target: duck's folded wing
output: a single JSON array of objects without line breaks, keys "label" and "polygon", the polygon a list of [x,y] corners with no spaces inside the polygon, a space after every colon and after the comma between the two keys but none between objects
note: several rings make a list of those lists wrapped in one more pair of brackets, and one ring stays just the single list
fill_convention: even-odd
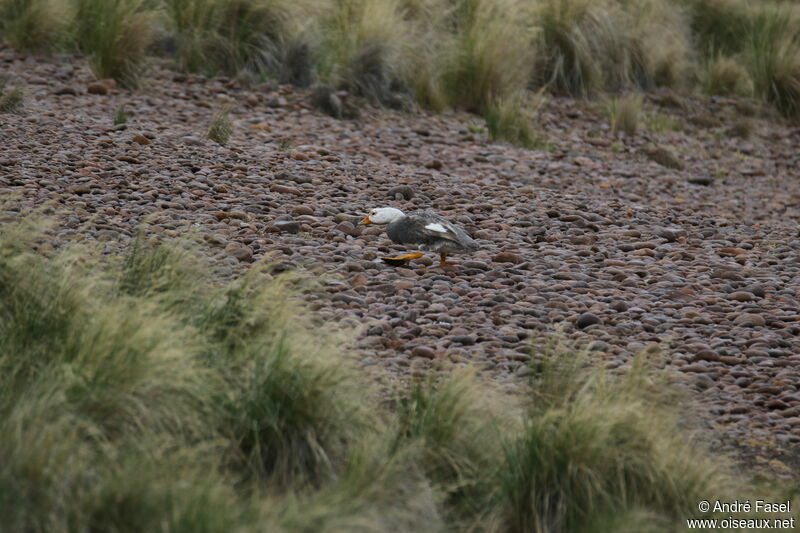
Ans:
[{"label": "duck's folded wing", "polygon": [[414,213],[408,216],[408,223],[414,232],[429,238],[450,240],[456,243],[463,244],[465,236],[468,240],[470,238],[464,232],[455,227],[445,219],[437,215],[430,213]]}]

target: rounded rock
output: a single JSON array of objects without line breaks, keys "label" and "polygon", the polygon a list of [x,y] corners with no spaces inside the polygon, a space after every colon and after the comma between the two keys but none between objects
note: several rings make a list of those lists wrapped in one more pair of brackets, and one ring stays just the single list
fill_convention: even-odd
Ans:
[{"label": "rounded rock", "polygon": [[592,325],[599,324],[603,321],[598,316],[590,312],[587,312],[580,314],[576,321],[576,325],[579,329],[583,329]]}]

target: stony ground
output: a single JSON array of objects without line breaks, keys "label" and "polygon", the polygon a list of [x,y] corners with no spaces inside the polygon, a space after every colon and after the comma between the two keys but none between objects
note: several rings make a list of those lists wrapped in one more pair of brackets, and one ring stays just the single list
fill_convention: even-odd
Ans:
[{"label": "stony ground", "polygon": [[[730,443],[742,444],[759,459],[771,449],[796,458],[800,439],[800,131],[754,103],[662,93],[648,96],[644,130],[628,139],[611,134],[601,105],[553,98],[541,108],[542,150],[526,150],[488,141],[479,120],[467,114],[407,115],[364,107],[356,120],[335,120],[312,109],[308,93],[268,84],[244,89],[228,80],[178,76],[156,67],[144,89],[132,92],[94,83],[83,62],[69,57],[41,60],[0,49],[1,71],[26,87],[27,101],[22,114],[0,114],[0,195],[15,194],[5,210],[24,209],[56,199],[63,210],[59,238],[86,232],[111,246],[124,245],[142,221],[164,236],[201,235],[212,258],[232,275],[265,257],[278,269],[306,268],[321,274],[321,289],[308,298],[323,320],[341,319],[365,325],[358,346],[365,365],[380,365],[401,376],[476,360],[502,382],[512,383],[527,372],[531,348],[556,330],[590,349],[599,364],[624,368],[638,352],[658,352],[693,385],[710,420]],[[381,228],[353,225],[370,208],[390,205],[406,210],[430,209],[458,223],[479,240],[482,250],[443,270],[429,256],[398,269],[381,263],[379,256],[404,250],[389,242]],[[231,105],[235,134],[225,147],[204,138],[213,113]],[[114,110],[123,103],[131,117],[126,125],[113,126]]]}]

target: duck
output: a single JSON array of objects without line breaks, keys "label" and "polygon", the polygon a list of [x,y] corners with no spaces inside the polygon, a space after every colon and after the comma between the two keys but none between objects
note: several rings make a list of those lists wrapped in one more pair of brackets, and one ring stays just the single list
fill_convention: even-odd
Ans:
[{"label": "duck", "polygon": [[[358,225],[387,225],[387,235],[394,242],[398,244],[413,244],[420,250],[439,253],[441,267],[453,264],[447,261],[447,255],[468,253],[476,251],[480,248],[479,244],[474,240],[462,229],[454,225],[443,217],[428,211],[422,211],[406,214],[399,209],[388,207],[374,208],[360,221]],[[383,257],[386,262],[401,262],[421,257],[425,254],[421,252],[414,252],[397,257]]]}]

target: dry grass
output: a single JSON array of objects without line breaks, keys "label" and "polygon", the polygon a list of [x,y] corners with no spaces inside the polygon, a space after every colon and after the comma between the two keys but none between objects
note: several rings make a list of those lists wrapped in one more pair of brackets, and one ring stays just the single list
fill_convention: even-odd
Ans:
[{"label": "dry grass", "polygon": [[672,131],[680,131],[684,129],[683,121],[678,117],[653,111],[644,113],[644,120],[647,130],[649,131],[658,133]]},{"label": "dry grass", "polygon": [[667,2],[660,0],[638,0],[631,3],[620,3],[627,14],[634,81],[639,88],[648,89],[657,86],[679,88],[689,86],[695,69],[692,45],[693,40],[686,11],[674,2]]},{"label": "dry grass", "polygon": [[491,138],[497,140],[506,141],[519,146],[534,149],[545,149],[549,146],[545,136],[537,130],[535,123],[535,113],[537,109],[532,105],[517,98],[507,98],[494,102],[484,113],[487,129]]},{"label": "dry grass", "polygon": [[444,75],[443,83],[451,105],[482,113],[501,102],[512,100],[522,103],[521,93],[529,82],[533,60],[534,34],[530,29],[520,26],[520,21],[513,16],[524,16],[525,8],[520,2],[511,1],[463,0],[459,5],[459,9],[451,14],[449,22],[455,30],[451,41],[456,48],[450,55],[451,61]]},{"label": "dry grass", "polygon": [[318,63],[319,75],[326,82],[377,103],[395,107],[404,107],[402,95],[409,92],[403,78],[412,50],[413,27],[403,18],[400,2],[393,0],[341,0],[326,9],[321,20],[321,42]]},{"label": "dry grass", "polygon": [[747,70],[741,63],[734,58],[720,56],[706,63],[706,70],[702,79],[705,92],[712,95],[724,95],[747,96],[752,95],[754,89],[753,82]]},{"label": "dry grass", "polygon": [[147,51],[153,40],[155,25],[155,13],[149,0],[71,0],[73,11],[72,37],[78,49],[88,56],[90,66],[95,76],[101,79],[108,78],[115,79],[122,87],[135,88],[141,86],[147,63]]},{"label": "dry grass", "polygon": [[216,75],[234,76],[243,71],[261,75],[277,75],[286,61],[295,62],[291,66],[296,71],[290,78],[297,80],[307,79],[308,72],[298,72],[311,66],[302,66],[304,43],[291,41],[300,34],[303,23],[300,18],[308,19],[308,12],[316,9],[313,1],[290,2],[283,0],[162,0],[167,14],[167,26],[174,33],[176,41],[175,57],[178,68],[185,71]]},{"label": "dry grass", "polygon": [[639,0],[632,2],[589,2],[585,0],[542,0],[534,5],[533,22],[539,34],[534,83],[548,84],[556,89],[573,95],[586,96],[603,90],[617,91],[636,87],[646,89],[658,85],[676,86],[684,84],[690,68],[690,36],[687,22],[681,10],[672,4],[655,0]]},{"label": "dry grass", "polygon": [[206,134],[207,138],[221,145],[226,145],[233,133],[233,124],[230,118],[230,109],[224,108],[213,115]]},{"label": "dry grass", "polygon": [[614,377],[589,369],[584,356],[573,353],[565,359],[562,347],[545,359],[538,373],[534,374],[529,414],[521,438],[505,447],[505,467],[500,470],[499,515],[503,531],[519,532],[570,531],[595,531],[605,529],[599,526],[611,519],[642,524],[642,512],[658,524],[655,530],[670,530],[678,525],[702,495],[729,485],[732,480],[720,475],[717,461],[706,459],[698,446],[665,429],[676,425],[677,419],[668,405],[675,405],[676,397],[663,396],[667,386],[641,360],[623,377]]},{"label": "dry grass", "polygon": [[612,99],[606,106],[606,112],[611,130],[615,134],[621,132],[628,136],[633,136],[637,132],[641,120],[643,103],[643,98],[641,94],[632,94],[621,97]]},{"label": "dry grass", "polygon": [[20,113],[24,105],[25,97],[24,89],[20,86],[6,87],[4,84],[0,84],[0,113]]},{"label": "dry grass", "polygon": [[173,56],[178,69],[212,75],[243,76],[255,81],[270,78],[300,86],[326,85],[380,105],[406,110],[418,105],[435,110],[462,108],[494,120],[499,102],[524,101],[524,91],[541,88],[582,97],[650,89],[659,86],[682,88],[700,87],[710,94],[753,95],[774,105],[787,116],[796,116],[800,94],[800,40],[795,29],[800,23],[800,9],[783,2],[748,3],[743,0],[532,0],[32,0],[0,0],[0,29],[6,41],[18,48],[77,48],[86,54],[97,77],[113,77],[125,87],[138,87],[146,66],[146,54],[155,34],[160,34],[161,52]]},{"label": "dry grass", "polygon": [[797,118],[800,114],[800,35],[797,31],[798,16],[796,11],[789,7],[765,5],[753,16],[752,29],[748,34],[747,45],[744,54],[745,61],[753,78],[756,95],[771,103],[786,116]]},{"label": "dry grass", "polygon": [[113,119],[113,124],[115,125],[126,124],[129,119],[129,115],[126,110],[126,109],[124,104],[117,107],[114,112]]},{"label": "dry grass", "polygon": [[0,34],[10,46],[21,50],[44,51],[52,50],[58,43],[64,30],[64,15],[61,3],[54,0],[0,0]]}]

